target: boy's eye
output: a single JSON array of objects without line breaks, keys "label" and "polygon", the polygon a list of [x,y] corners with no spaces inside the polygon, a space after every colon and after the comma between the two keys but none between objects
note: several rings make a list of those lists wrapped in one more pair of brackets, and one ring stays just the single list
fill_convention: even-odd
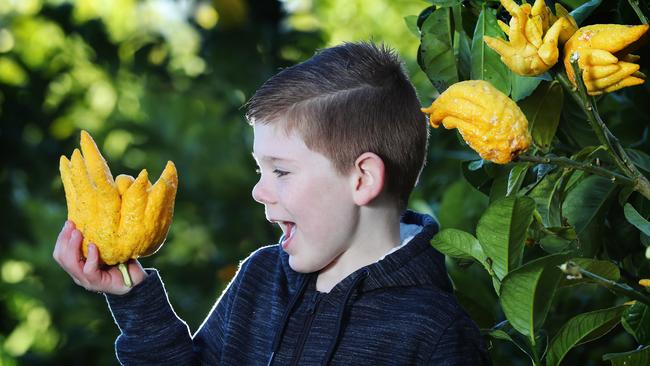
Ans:
[{"label": "boy's eye", "polygon": [[275,176],[282,177],[286,175],[290,173],[288,172],[277,169],[276,168],[273,172],[277,175]]}]

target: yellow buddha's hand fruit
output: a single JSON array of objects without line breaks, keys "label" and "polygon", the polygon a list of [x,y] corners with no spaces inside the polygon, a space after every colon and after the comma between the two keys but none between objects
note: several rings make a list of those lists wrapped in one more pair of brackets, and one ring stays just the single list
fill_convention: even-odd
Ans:
[{"label": "yellow buddha's hand fruit", "polygon": [[444,92],[427,108],[422,108],[423,112],[429,115],[429,121],[434,128],[438,128],[442,122],[446,129],[457,128],[465,141],[484,159],[500,164],[506,164],[530,146],[532,140],[528,128],[528,121],[523,113],[516,103],[486,81],[480,80],[470,80],[454,84]]},{"label": "yellow buddha's hand fruit", "polygon": [[564,66],[571,81],[575,84],[574,72],[570,62],[572,57],[579,56],[578,64],[582,71],[582,75],[588,94],[596,95],[617,90],[626,87],[642,84],[645,80],[646,76],[639,71],[639,65],[634,63],[639,60],[639,56],[629,54],[628,50],[633,49],[641,38],[648,31],[649,25],[638,25],[634,26],[614,24],[596,24],[580,28],[564,45]]},{"label": "yellow buddha's hand fruit", "polygon": [[510,41],[484,36],[485,43],[500,55],[502,61],[515,73],[525,76],[536,76],[545,72],[558,62],[559,55],[558,42],[566,42],[577,29],[576,22],[560,4],[556,4],[556,10],[557,16],[552,14],[550,10],[545,4],[544,0],[536,0],[532,6],[526,3],[519,6],[512,0],[501,0],[501,4],[512,16],[509,26],[499,20],[498,23],[500,27],[508,37]]},{"label": "yellow buddha's hand fruit", "polygon": [[86,131],[81,131],[81,152],[76,148],[69,161],[64,155],[60,159],[60,171],[65,193],[68,211],[68,219],[73,221],[84,237],[82,245],[83,254],[87,256],[87,247],[90,242],[97,246],[101,261],[109,265],[121,264],[136,258],[152,254],[163,244],[172,220],[176,192],[178,184],[177,172],[173,163],[169,161],[157,182],[151,186],[146,169],[142,170],[136,179],[127,175],[119,175],[114,180],[107,164],[92,138]]}]

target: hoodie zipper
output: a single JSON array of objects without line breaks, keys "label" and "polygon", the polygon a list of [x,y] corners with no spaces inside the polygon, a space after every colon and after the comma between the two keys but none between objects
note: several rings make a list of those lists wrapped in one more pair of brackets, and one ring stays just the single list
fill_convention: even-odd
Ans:
[{"label": "hoodie zipper", "polygon": [[313,321],[316,315],[316,311],[320,302],[322,297],[319,296],[319,292],[317,290],[311,299],[309,307],[307,311],[308,312],[308,316],[303,326],[298,343],[298,347],[294,353],[294,357],[291,364],[293,366],[298,365],[303,353],[304,346],[311,327]]}]

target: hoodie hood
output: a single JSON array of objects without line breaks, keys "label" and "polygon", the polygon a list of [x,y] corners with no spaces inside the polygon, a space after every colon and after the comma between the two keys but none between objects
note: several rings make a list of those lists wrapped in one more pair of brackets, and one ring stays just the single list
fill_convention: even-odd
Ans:
[{"label": "hoodie hood", "polygon": [[[437,223],[431,216],[407,210],[401,217],[400,234],[402,240],[414,236],[404,246],[387,255],[379,261],[361,268],[349,275],[334,287],[329,293],[346,292],[350,286],[359,276],[363,276],[365,280],[357,284],[358,290],[363,293],[381,288],[419,286],[431,286],[439,288],[447,292],[452,292],[452,286],[445,268],[444,255],[431,246],[430,241],[438,231],[439,227]],[[298,290],[305,277],[311,275],[296,272],[289,266],[289,255],[279,247],[282,265],[289,285],[290,293]]]}]

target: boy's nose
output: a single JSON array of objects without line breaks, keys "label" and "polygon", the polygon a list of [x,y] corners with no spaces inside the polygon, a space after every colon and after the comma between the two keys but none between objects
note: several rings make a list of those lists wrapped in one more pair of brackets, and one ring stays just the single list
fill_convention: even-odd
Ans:
[{"label": "boy's nose", "polygon": [[272,194],[266,186],[266,185],[261,178],[257,183],[252,190],[252,196],[254,200],[262,204],[270,204],[275,203],[275,199]]}]

